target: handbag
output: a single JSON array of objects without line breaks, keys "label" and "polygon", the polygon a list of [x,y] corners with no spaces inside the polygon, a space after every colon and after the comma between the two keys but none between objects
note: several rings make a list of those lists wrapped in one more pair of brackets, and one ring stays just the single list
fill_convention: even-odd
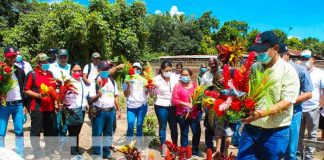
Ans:
[{"label": "handbag", "polygon": [[82,91],[81,106],[76,108],[72,108],[66,109],[67,113],[66,111],[66,124],[69,125],[79,125],[83,123],[84,123],[84,119],[85,113],[82,109],[82,107],[84,96],[84,90],[82,81],[81,80]]}]

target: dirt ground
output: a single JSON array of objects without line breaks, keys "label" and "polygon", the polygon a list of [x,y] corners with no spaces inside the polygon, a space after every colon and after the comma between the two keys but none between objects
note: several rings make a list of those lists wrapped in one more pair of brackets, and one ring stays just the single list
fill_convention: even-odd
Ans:
[{"label": "dirt ground", "polygon": [[[91,124],[89,119],[86,115],[85,121],[80,134],[80,151],[84,159],[88,160],[89,159],[96,159],[90,156],[91,152]],[[25,125],[24,124],[25,145],[26,159],[33,159],[30,141],[27,137],[29,137],[30,133],[30,119],[29,116]],[[127,128],[126,115],[123,111],[122,117],[117,123],[117,129],[114,138],[114,140],[123,138],[126,132]],[[14,135],[12,122],[11,117],[8,126],[8,131],[6,141],[6,147],[14,149]],[[203,151],[205,146],[204,139],[204,128],[202,123],[202,130],[200,147],[201,151],[201,157],[192,157],[192,159],[205,159],[205,155]],[[147,155],[148,152],[154,153],[154,159],[164,159],[160,155],[159,151],[155,149],[144,149],[143,153]],[[317,160],[324,160],[324,151],[317,150],[314,159]],[[52,156],[52,158],[46,158],[49,159],[71,159],[66,157],[58,155],[59,156]],[[237,148],[233,146],[230,146],[230,150],[235,156],[237,153]],[[155,116],[154,110],[150,107],[147,115],[151,116]],[[122,155],[119,153],[114,153],[113,151],[112,156],[119,160]],[[171,140],[169,129],[167,132],[167,140]],[[190,141],[192,136],[190,133],[189,137]],[[158,130],[158,126],[155,127],[156,131]],[[320,131],[319,134],[320,136]],[[180,141],[180,136],[179,139]],[[157,133],[158,136],[158,132]]]}]

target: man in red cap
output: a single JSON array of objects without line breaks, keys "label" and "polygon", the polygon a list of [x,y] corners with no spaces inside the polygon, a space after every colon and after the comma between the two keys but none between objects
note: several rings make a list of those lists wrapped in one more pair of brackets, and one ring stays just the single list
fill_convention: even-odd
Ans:
[{"label": "man in red cap", "polygon": [[23,128],[24,107],[23,103],[24,101],[23,86],[25,78],[25,74],[23,70],[18,67],[14,65],[16,61],[17,53],[17,48],[9,46],[4,49],[4,59],[7,66],[13,69],[12,79],[16,80],[14,86],[6,95],[6,97],[1,97],[1,101],[5,101],[6,106],[0,105],[0,148],[5,146],[4,136],[5,138],[8,122],[9,116],[11,115],[13,120],[14,126],[14,130],[16,137],[15,141],[16,143],[16,152],[22,157],[24,157],[24,151]]}]

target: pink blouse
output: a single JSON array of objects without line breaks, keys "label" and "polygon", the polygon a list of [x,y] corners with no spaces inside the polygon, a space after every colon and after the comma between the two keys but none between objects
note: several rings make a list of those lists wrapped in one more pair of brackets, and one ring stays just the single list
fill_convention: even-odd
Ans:
[{"label": "pink blouse", "polygon": [[193,93],[196,87],[196,85],[193,81],[192,84],[193,86],[191,88],[187,89],[181,85],[181,82],[179,82],[174,86],[172,96],[172,103],[176,108],[176,115],[181,116],[185,115],[187,113],[188,109],[188,107],[181,105],[180,106],[180,101],[187,103],[191,102],[190,101],[191,96]]}]

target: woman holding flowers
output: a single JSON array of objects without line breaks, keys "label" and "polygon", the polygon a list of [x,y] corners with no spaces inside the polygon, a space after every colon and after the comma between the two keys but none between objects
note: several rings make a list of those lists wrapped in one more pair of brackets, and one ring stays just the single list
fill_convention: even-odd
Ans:
[{"label": "woman holding flowers", "polygon": [[71,155],[79,154],[78,145],[79,147],[78,139],[79,141],[79,134],[81,130],[84,121],[85,111],[86,107],[88,103],[89,89],[85,83],[82,79],[82,71],[80,66],[78,63],[75,63],[71,64],[71,75],[72,77],[71,82],[75,88],[75,92],[73,92],[69,94],[67,94],[64,102],[64,106],[66,107],[65,121],[67,126],[68,134],[70,136],[77,137],[76,141],[76,145],[74,144],[70,144],[72,145],[71,150]]},{"label": "woman holding flowers", "polygon": [[147,90],[145,86],[146,82],[146,80],[141,76],[142,70],[140,63],[134,63],[131,70],[130,77],[125,80],[126,81],[123,86],[124,90],[124,94],[127,99],[127,124],[128,122],[127,136],[129,140],[133,138],[134,134],[135,119],[136,121],[137,119],[136,130],[136,136],[140,138],[143,134],[143,124],[147,111],[147,99],[148,101],[147,94]]},{"label": "woman holding flowers", "polygon": [[[50,136],[58,136],[56,128],[57,124],[55,113],[55,103],[56,95],[51,94],[56,91],[55,90],[56,85],[54,80],[53,82],[53,75],[49,70],[48,57],[45,53],[41,53],[36,56],[37,65],[34,71],[30,72],[27,76],[24,89],[26,96],[28,96],[30,100],[30,104],[29,106],[30,110],[31,122],[31,127],[30,136],[32,137],[31,142],[34,151],[35,159],[40,158],[40,150],[39,137],[42,129],[45,137]],[[55,146],[54,142],[50,143],[50,139],[54,140],[53,137],[45,139],[45,147],[47,151],[53,151],[53,147]]]},{"label": "woman holding flowers", "polygon": [[181,131],[181,147],[187,147],[188,145],[188,141],[189,125],[192,130],[193,134],[192,143],[192,154],[194,155],[198,155],[199,151],[199,147],[198,149],[199,144],[201,131],[200,126],[198,115],[199,111],[200,112],[197,106],[193,106],[191,101],[193,93],[196,88],[197,87],[195,82],[191,81],[192,72],[190,69],[186,68],[181,71],[180,80],[175,86],[173,90],[172,97],[172,102],[173,104],[176,108],[176,118],[178,123],[179,123]]},{"label": "woman holding flowers", "polygon": [[159,130],[160,142],[162,146],[165,142],[166,138],[166,127],[168,122],[169,124],[171,134],[172,143],[177,144],[178,135],[177,130],[177,125],[175,117],[175,107],[171,105],[171,98],[173,89],[175,85],[178,81],[178,76],[177,76],[173,73],[172,72],[172,65],[170,61],[163,61],[161,64],[160,70],[160,74],[159,74],[154,78],[156,95],[157,98],[155,102],[154,107],[158,119],[159,125]]}]

